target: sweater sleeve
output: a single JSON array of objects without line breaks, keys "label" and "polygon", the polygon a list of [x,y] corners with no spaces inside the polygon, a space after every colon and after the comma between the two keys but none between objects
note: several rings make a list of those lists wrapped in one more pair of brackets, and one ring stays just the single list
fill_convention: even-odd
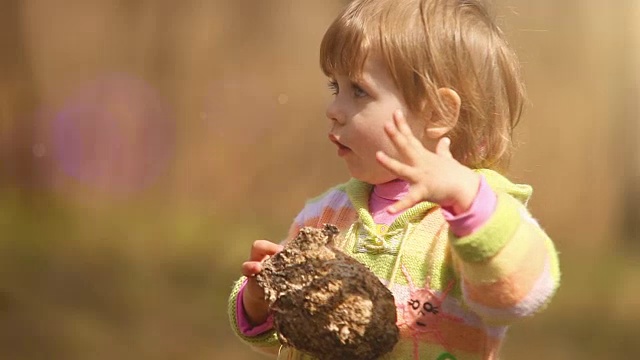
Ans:
[{"label": "sweater sleeve", "polygon": [[229,298],[228,309],[229,321],[234,332],[240,339],[242,341],[250,346],[256,351],[277,356],[280,346],[275,330],[271,329],[255,336],[245,335],[241,329],[241,325],[238,320],[237,310],[242,308],[240,304],[242,300],[239,296],[242,286],[246,282],[246,277],[242,277],[234,284]]},{"label": "sweater sleeve", "polygon": [[521,318],[533,315],[547,305],[559,285],[560,274],[557,253],[551,240],[529,213],[524,204],[506,193],[498,193],[495,210],[485,223],[468,235],[459,237],[450,231],[449,236],[457,271],[461,278],[461,286],[464,302],[490,325],[507,325]]}]

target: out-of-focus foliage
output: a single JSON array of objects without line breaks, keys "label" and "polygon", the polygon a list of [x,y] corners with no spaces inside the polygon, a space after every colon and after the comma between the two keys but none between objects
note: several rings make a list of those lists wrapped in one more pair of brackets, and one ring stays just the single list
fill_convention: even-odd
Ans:
[{"label": "out-of-focus foliage", "polygon": [[[226,318],[227,295],[254,238],[280,240],[305,200],[348,176],[327,137],[324,106],[331,97],[318,66],[318,47],[324,31],[345,1],[246,0],[126,1],[96,0],[56,2],[6,0],[0,12],[0,226],[0,359],[259,359],[233,336]],[[639,321],[640,275],[640,152],[636,142],[640,132],[640,25],[639,0],[602,1],[500,0],[493,7],[521,59],[531,101],[515,137],[519,145],[509,176],[535,186],[530,208],[557,244],[562,262],[563,285],[547,311],[512,328],[503,353],[505,359],[578,359],[629,358],[640,352],[640,347],[633,335]]]}]

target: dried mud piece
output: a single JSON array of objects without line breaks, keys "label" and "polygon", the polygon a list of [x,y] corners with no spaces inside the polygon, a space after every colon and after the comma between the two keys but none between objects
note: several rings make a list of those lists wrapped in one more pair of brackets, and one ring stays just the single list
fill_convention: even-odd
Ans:
[{"label": "dried mud piece", "polygon": [[274,317],[274,326],[282,343],[321,359],[375,359],[391,351],[398,341],[399,331],[396,325],[396,308],[393,295],[366,266],[331,246],[339,231],[335,226],[326,224],[323,229],[307,227],[300,230],[296,238],[287,244],[284,250],[265,261],[262,272],[257,276],[257,281],[264,290]]}]

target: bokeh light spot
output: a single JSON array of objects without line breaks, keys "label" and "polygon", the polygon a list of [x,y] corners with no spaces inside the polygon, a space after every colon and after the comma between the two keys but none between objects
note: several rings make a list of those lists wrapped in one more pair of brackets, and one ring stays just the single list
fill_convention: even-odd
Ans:
[{"label": "bokeh light spot", "polygon": [[43,145],[45,144],[37,143],[39,144],[34,144],[32,148],[33,155],[38,158],[44,157],[46,154],[46,147]]},{"label": "bokeh light spot", "polygon": [[287,104],[289,100],[289,98],[287,94],[280,94],[278,97],[278,103],[282,105]]},{"label": "bokeh light spot", "polygon": [[165,106],[153,89],[141,80],[131,76],[119,74],[113,74],[98,79],[84,87],[75,95],[68,99],[53,121],[52,130],[55,160],[62,171],[67,175],[90,186],[110,191],[127,192],[139,190],[152,184],[167,168],[169,159],[173,156],[175,143],[175,124]]}]

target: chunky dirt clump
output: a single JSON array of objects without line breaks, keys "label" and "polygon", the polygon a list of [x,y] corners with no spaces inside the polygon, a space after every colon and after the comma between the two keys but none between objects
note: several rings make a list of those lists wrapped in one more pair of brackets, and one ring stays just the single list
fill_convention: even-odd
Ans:
[{"label": "chunky dirt clump", "polygon": [[257,277],[258,282],[264,290],[266,298],[274,315],[274,325],[282,343],[321,359],[375,359],[392,350],[398,340],[399,331],[396,325],[396,308],[393,295],[367,267],[331,246],[339,232],[334,225],[325,225],[323,229],[307,227],[301,229],[296,238],[287,244],[284,250],[264,262],[262,271]]}]

